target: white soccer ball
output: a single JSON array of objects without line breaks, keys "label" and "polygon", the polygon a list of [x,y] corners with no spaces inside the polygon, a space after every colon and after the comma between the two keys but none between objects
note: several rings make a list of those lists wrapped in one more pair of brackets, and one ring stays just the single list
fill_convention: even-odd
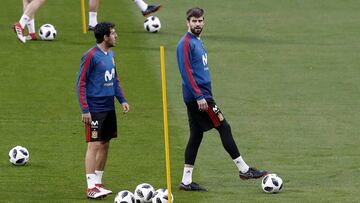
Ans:
[{"label": "white soccer ball", "polygon": [[25,165],[29,160],[29,154],[28,150],[24,147],[20,146],[16,146],[10,150],[9,153],[9,160],[13,165],[22,166],[20,165]]},{"label": "white soccer ball", "polygon": [[262,188],[264,192],[269,193],[277,193],[281,191],[283,187],[283,182],[281,178],[275,174],[269,174],[265,176],[264,176],[262,180]]},{"label": "white soccer ball", "polygon": [[[154,196],[152,200],[152,203],[168,203],[168,190],[166,189],[161,188],[157,190],[156,190],[154,194]],[[171,200],[173,200],[170,202],[174,202],[173,199],[174,201],[174,197],[175,196],[171,195],[172,196]]]},{"label": "white soccer ball", "polygon": [[161,28],[161,23],[158,17],[155,16],[151,16],[147,18],[144,22],[144,28],[147,32],[154,33],[159,32]]},{"label": "white soccer ball", "polygon": [[136,203],[146,203],[151,202],[151,200],[155,192],[155,189],[150,184],[146,183],[142,183],[137,186],[134,193]]},{"label": "white soccer ball", "polygon": [[122,190],[124,191],[120,191],[117,195],[114,200],[114,203],[135,203],[135,198],[133,193],[127,190]]},{"label": "white soccer ball", "polygon": [[41,26],[39,30],[39,35],[42,40],[46,40],[49,41],[54,40],[56,38],[57,32],[54,26],[50,24],[45,24]]}]

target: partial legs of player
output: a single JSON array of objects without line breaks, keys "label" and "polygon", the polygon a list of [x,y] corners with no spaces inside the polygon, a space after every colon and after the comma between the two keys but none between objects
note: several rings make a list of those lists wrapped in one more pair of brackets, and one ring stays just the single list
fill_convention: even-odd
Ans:
[{"label": "partial legs of player", "polygon": [[35,24],[34,17],[36,12],[41,6],[46,1],[44,0],[23,0],[23,8],[24,12],[19,21],[14,24],[13,28],[15,33],[16,33],[18,40],[24,43],[25,43],[28,38],[24,36],[24,30],[25,26],[28,26],[29,32],[29,33],[33,33],[32,35],[30,34],[31,41],[32,40],[36,39],[35,30]]},{"label": "partial legs of player", "polygon": [[[202,141],[204,131],[194,122],[190,122],[190,136],[185,151],[185,162],[182,181],[179,187],[180,190],[189,191],[197,191],[202,192],[207,191],[207,189],[192,181],[192,174],[199,147]],[[256,179],[265,176],[268,172],[259,170],[253,167],[249,167],[240,154],[232,135],[231,128],[227,121],[223,117],[221,113],[219,113],[220,117],[223,119],[220,125],[216,129],[219,133],[223,146],[233,160],[239,171],[239,176],[242,180],[251,179]]]},{"label": "partial legs of player", "polygon": [[[97,12],[99,8],[99,1],[101,0],[89,0],[89,21],[88,30],[90,31],[94,31],[94,29],[98,22],[97,19]],[[149,5],[142,0],[133,0],[134,2],[141,12],[144,17],[148,16],[153,13],[157,12],[162,6],[160,5]]]},{"label": "partial legs of player", "polygon": [[112,191],[105,189],[101,181],[104,169],[106,163],[108,150],[109,146],[109,142],[95,141],[97,142],[88,142],[88,145],[85,160],[85,166],[87,182],[87,191],[86,191],[88,198],[95,199],[103,198],[107,195],[112,193]]},{"label": "partial legs of player", "polygon": [[101,142],[100,145],[99,151],[97,154],[96,158],[95,173],[96,177],[95,186],[102,191],[107,192],[105,193],[110,194],[113,192],[110,190],[106,189],[104,185],[102,183],[102,178],[104,171],[108,155],[109,145],[111,143],[107,142]]},{"label": "partial legs of player", "polygon": [[153,13],[157,12],[162,6],[160,5],[150,5],[146,4],[143,0],[134,0],[134,2],[140,10],[143,16],[147,17],[148,16]]},{"label": "partial legs of player", "polygon": [[[31,17],[30,15],[30,20],[26,25],[28,29],[28,35],[25,36],[26,40],[26,41],[37,40],[35,26],[35,15],[34,13]],[[24,14],[27,7],[32,0],[23,0],[23,10]]]},{"label": "partial legs of player", "polygon": [[89,0],[89,21],[88,30],[90,31],[94,31],[95,27],[98,23],[97,18],[97,13],[99,6],[99,0]]}]

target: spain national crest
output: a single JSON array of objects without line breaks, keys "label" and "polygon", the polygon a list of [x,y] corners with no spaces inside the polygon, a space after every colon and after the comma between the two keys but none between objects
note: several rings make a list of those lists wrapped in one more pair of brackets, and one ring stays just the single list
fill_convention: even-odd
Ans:
[{"label": "spain national crest", "polygon": [[91,133],[91,137],[94,139],[98,138],[98,132],[95,130],[94,129]]}]

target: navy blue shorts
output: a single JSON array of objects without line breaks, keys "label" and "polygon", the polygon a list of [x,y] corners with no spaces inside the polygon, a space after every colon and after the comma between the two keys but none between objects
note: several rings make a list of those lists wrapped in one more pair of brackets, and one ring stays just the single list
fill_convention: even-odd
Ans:
[{"label": "navy blue shorts", "polygon": [[108,141],[112,139],[113,138],[117,137],[117,123],[115,110],[111,111],[103,112],[91,112],[91,116],[92,120],[91,124],[87,124],[85,125],[86,131],[86,142],[103,141]]}]

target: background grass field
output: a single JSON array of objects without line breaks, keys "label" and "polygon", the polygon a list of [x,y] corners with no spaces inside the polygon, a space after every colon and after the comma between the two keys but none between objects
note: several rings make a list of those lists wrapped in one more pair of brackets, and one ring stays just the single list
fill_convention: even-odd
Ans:
[{"label": "background grass field", "polygon": [[[126,189],[133,190],[138,183],[147,182],[157,188],[166,187],[163,137],[159,45],[165,45],[166,57],[170,132],[172,185],[175,202],[191,203],[222,202],[360,202],[358,191],[360,184],[359,134],[360,130],[359,36],[360,30],[360,2],[353,0],[332,0],[322,1],[300,0],[291,1],[281,0],[246,0],[240,1],[192,0],[172,1],[156,0],[165,6],[157,15],[161,19],[163,28],[159,34],[144,33],[142,25],[143,18],[130,0],[108,0],[101,3],[98,19],[116,22],[119,42],[115,48],[117,66],[127,98],[132,108],[132,112],[125,116],[118,112],[119,138],[113,141],[104,179],[105,184],[115,192]],[[37,14],[37,28],[44,23],[55,24],[59,36],[55,42],[38,41],[22,44],[17,41],[10,28],[20,17],[22,8],[21,1],[3,0],[0,9],[0,158],[0,202],[86,202],[84,191],[86,185],[83,164],[85,150],[84,133],[75,91],[75,83],[80,59],[83,53],[94,44],[93,34],[81,34],[80,2],[72,0],[47,1]],[[284,191],[276,195],[268,195],[261,191],[260,180],[240,181],[236,167],[223,149],[220,140],[215,131],[208,132],[200,148],[193,179],[208,188],[209,193],[192,193],[180,192],[177,188],[182,176],[183,152],[188,136],[187,118],[181,94],[181,83],[176,63],[175,48],[178,41],[185,32],[185,11],[192,6],[202,6],[206,11],[206,25],[202,38],[208,51],[209,63],[212,75],[215,98],[231,124],[234,136],[243,155],[249,164],[279,174],[284,180]],[[16,145],[22,145],[28,148],[31,154],[29,165],[22,167],[15,167],[9,164],[7,156],[9,149]],[[113,202],[114,194],[101,202]]]}]

